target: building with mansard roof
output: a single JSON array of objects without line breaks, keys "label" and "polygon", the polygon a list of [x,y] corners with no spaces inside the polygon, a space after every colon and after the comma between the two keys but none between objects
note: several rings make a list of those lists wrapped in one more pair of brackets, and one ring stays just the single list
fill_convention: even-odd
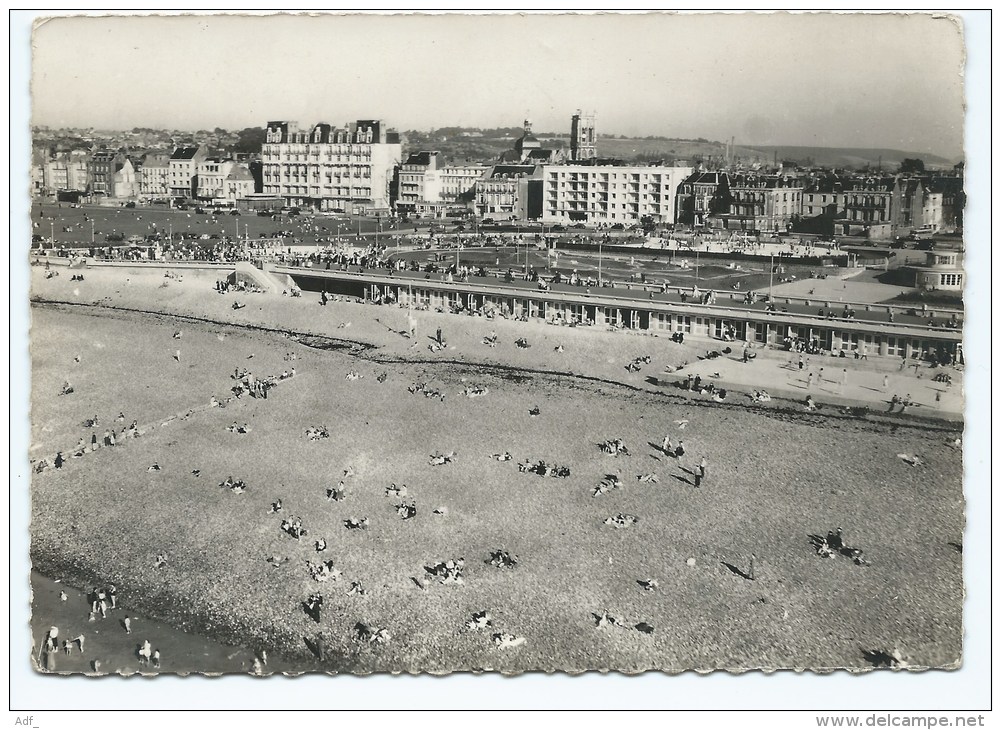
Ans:
[{"label": "building with mansard roof", "polygon": [[272,121],[267,123],[266,137],[262,149],[262,185],[264,194],[282,198],[288,206],[312,208],[321,211],[342,211],[356,213],[389,211],[391,207],[391,186],[396,168],[401,164],[402,150],[398,133],[389,130],[381,120],[359,120],[341,127],[320,122],[307,130],[300,130],[296,122]]}]

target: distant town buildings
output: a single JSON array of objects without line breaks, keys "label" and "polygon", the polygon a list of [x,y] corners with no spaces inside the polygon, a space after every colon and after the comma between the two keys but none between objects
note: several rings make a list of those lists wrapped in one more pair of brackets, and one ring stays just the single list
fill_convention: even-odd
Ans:
[{"label": "distant town buildings", "polygon": [[[320,122],[305,130],[288,121],[267,122],[260,154],[234,150],[245,134],[136,129],[130,132],[104,133],[93,130],[39,130],[41,143],[32,151],[31,192],[74,201],[84,195],[92,201],[190,199],[227,203],[253,199],[254,207],[293,206],[325,212],[380,213],[438,217],[474,211],[481,218],[609,225],[651,222],[737,232],[806,233],[867,238],[876,241],[962,229],[965,200],[961,163],[951,171],[926,171],[915,165],[900,173],[799,168],[794,163],[752,164],[750,169],[730,152],[734,141],[727,142],[727,155],[704,157],[695,170],[680,161],[636,164],[600,157],[595,115],[578,110],[570,117],[569,143],[541,141],[527,119],[511,147],[496,157],[493,164],[454,164],[436,149],[420,149],[403,158],[400,136],[379,120],[358,120],[340,127]],[[480,139],[485,135],[473,132],[463,136]]]},{"label": "distant town buildings", "polygon": [[340,129],[321,122],[308,131],[300,131],[296,123],[281,121],[268,122],[265,142],[262,148],[263,193],[281,197],[291,206],[310,207],[323,211],[369,212],[390,211],[390,186],[396,167],[401,164],[402,150],[398,133],[388,131],[381,120],[359,120]]}]

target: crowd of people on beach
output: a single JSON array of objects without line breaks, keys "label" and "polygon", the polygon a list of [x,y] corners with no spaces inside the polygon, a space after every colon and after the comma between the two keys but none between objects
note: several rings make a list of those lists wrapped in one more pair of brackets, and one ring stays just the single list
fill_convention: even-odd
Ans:
[{"label": "crowd of people on beach", "polygon": [[[51,626],[45,632],[38,650],[39,665],[50,671],[58,671],[60,666],[60,654],[67,657],[75,653],[86,655],[88,633],[84,631],[73,637],[68,637],[62,634],[59,626]],[[88,609],[87,618],[88,623],[102,622],[108,618],[111,611],[121,610],[118,600],[118,588],[110,583],[103,586],[92,587],[83,592],[84,608]],[[153,647],[148,639],[144,639],[133,647],[133,654],[139,666],[158,671],[162,670],[160,650]],[[127,614],[117,623],[126,635],[133,635],[133,626],[139,619]],[[102,659],[96,655],[89,663],[88,672],[96,674],[102,672]],[[68,594],[66,590],[59,590],[59,601],[70,605],[71,599],[75,604],[79,599]],[[99,630],[93,629],[94,635],[100,634]]]}]

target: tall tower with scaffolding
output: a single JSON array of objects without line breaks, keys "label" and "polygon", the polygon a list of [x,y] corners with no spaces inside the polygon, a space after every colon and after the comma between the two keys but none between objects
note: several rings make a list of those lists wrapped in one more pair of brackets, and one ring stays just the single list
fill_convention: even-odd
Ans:
[{"label": "tall tower with scaffolding", "polygon": [[570,141],[571,161],[579,161],[597,158],[596,147],[595,114],[585,115],[578,109],[571,120],[571,137]]}]

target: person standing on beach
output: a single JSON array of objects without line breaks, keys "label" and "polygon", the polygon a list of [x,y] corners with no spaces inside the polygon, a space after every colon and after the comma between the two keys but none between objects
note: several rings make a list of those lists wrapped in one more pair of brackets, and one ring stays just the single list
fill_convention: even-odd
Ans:
[{"label": "person standing on beach", "polygon": [[705,457],[702,457],[700,461],[694,476],[695,480],[695,487],[700,487],[703,480],[705,479],[707,470],[707,461]]},{"label": "person standing on beach", "polygon": [[884,375],[883,377],[882,384],[882,388],[885,393],[888,389],[888,384],[889,382],[888,375]]},{"label": "person standing on beach", "polygon": [[679,466],[681,466],[683,457],[685,453],[685,449],[683,441],[679,441],[677,447],[675,448],[674,455],[678,462]]},{"label": "person standing on beach", "polygon": [[669,453],[672,448],[672,441],[669,433],[664,437],[662,445],[662,451],[665,453]]},{"label": "person standing on beach", "polygon": [[841,382],[842,389],[846,388],[848,384],[848,373],[846,368],[844,368],[843,371]]},{"label": "person standing on beach", "polygon": [[815,375],[812,371],[808,374],[806,387],[808,391],[812,388],[815,376]]}]

